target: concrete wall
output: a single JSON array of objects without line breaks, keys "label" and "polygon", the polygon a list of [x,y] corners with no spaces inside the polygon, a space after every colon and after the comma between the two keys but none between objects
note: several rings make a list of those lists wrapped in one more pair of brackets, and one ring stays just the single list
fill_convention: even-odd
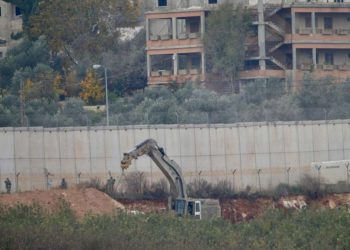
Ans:
[{"label": "concrete wall", "polygon": [[[245,189],[248,184],[257,190],[260,178],[262,188],[270,188],[288,180],[288,168],[290,183],[297,183],[305,173],[313,173],[310,166],[311,162],[317,162],[350,159],[350,120],[343,121],[283,123],[268,124],[264,123],[255,123],[219,125],[188,125],[117,127],[104,128],[100,127],[85,127],[52,129],[34,128],[0,128],[0,171],[1,191],[5,191],[4,182],[6,177],[11,178],[15,190],[15,174],[20,172],[18,186],[21,191],[46,188],[46,181],[44,173],[44,167],[52,174],[50,178],[54,185],[59,185],[61,178],[65,177],[69,184],[78,183],[78,172],[82,181],[97,177],[104,181],[108,176],[109,171],[115,176],[121,176],[121,171],[119,165],[123,152],[129,152],[136,145],[148,138],[154,138],[165,150],[169,157],[177,162],[182,168],[187,181],[191,181],[199,176],[215,183],[220,180],[227,180],[234,183],[236,189]],[[129,172],[138,171],[144,172],[153,182],[164,176],[148,157],[144,156],[135,161]],[[328,182],[339,181],[339,175],[328,169],[326,178]],[[344,181],[348,178],[344,174]]]}]

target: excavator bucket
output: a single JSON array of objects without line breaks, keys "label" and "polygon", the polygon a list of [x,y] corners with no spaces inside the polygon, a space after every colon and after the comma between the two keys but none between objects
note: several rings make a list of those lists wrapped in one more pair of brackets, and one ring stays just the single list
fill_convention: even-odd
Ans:
[{"label": "excavator bucket", "polygon": [[131,163],[133,159],[128,153],[124,153],[124,155],[120,165],[123,171],[126,169],[128,169],[131,164]]}]

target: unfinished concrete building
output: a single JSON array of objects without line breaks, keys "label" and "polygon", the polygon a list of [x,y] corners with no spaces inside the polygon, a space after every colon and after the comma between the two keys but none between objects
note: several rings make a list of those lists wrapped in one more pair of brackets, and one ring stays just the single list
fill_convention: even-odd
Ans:
[{"label": "unfinished concrete building", "polygon": [[22,31],[22,23],[21,12],[19,8],[12,4],[4,2],[5,1],[0,1],[0,59],[6,54],[7,50],[14,46],[19,42],[15,38],[17,33]]},{"label": "unfinished concrete building", "polygon": [[[289,79],[296,85],[307,75],[316,78],[331,76],[339,80],[343,80],[350,77],[350,0],[320,0],[316,1],[302,0],[252,0],[248,1],[232,1],[233,3],[242,2],[253,10],[255,31],[250,33],[246,42],[246,58],[244,71],[240,72],[241,81],[254,79],[271,77],[285,79]],[[188,0],[184,1],[164,0],[154,0],[152,10],[146,13],[148,85],[167,84],[174,82],[180,83],[190,80],[203,82],[206,78],[205,55],[202,40],[205,30],[205,19],[210,11],[214,11],[218,4],[228,1],[210,0]]]}]

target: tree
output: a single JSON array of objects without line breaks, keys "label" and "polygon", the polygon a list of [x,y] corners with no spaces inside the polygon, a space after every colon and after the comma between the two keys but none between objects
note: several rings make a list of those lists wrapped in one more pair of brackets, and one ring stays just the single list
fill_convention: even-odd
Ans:
[{"label": "tree", "polygon": [[[0,61],[0,88],[10,88],[11,82],[13,77],[16,70],[20,70],[27,67],[32,68],[36,67],[36,65],[40,63],[45,64],[49,62],[50,56],[49,50],[48,46],[44,37],[40,37],[39,39],[33,42],[25,38],[19,45],[11,49],[7,54],[5,58]],[[19,84],[17,87],[19,88]]]},{"label": "tree", "polygon": [[104,93],[102,85],[98,80],[93,70],[89,70],[85,78],[81,83],[82,92],[80,93],[80,97],[88,104],[95,104],[99,101],[101,101],[104,97]]},{"label": "tree", "polygon": [[207,28],[204,39],[204,44],[207,60],[207,67],[208,71],[221,76],[223,80],[232,84],[238,73],[242,68],[244,63],[245,51],[244,45],[246,36],[251,24],[250,12],[241,5],[234,5],[229,3],[220,5],[217,11],[213,11],[207,19]]},{"label": "tree", "polygon": [[30,26],[29,36],[35,38],[44,35],[47,39],[53,53],[64,52],[67,57],[75,64],[86,57],[96,59],[103,52],[117,47],[118,43],[119,32],[118,28],[134,24],[137,17],[137,6],[133,5],[130,1],[114,0],[40,0],[37,13],[31,16],[29,21]]},{"label": "tree", "polygon": [[146,44],[145,37],[145,30],[140,30],[133,39],[124,41],[119,43],[119,46],[116,52],[111,51],[103,54],[103,64],[107,65],[111,72],[112,77],[109,77],[111,80],[110,90],[114,91],[117,95],[121,96],[125,94],[125,92],[131,92],[131,90],[139,89],[144,88],[147,84],[146,61],[146,56],[144,52]]},{"label": "tree", "polygon": [[22,84],[24,92],[24,99],[29,100],[44,98],[50,102],[57,100],[59,96],[62,92],[61,86],[59,84],[60,80],[60,76],[51,68],[47,65],[43,64],[39,64],[32,69],[28,67],[20,70],[16,71],[12,81],[13,94],[19,93],[20,87]]}]

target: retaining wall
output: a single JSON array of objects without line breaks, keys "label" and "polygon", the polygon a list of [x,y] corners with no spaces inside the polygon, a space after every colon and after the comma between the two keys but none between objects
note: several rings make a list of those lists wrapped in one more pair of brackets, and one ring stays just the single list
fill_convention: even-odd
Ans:
[{"label": "retaining wall", "polygon": [[[20,173],[18,180],[18,189],[22,191],[46,188],[47,183],[44,171],[44,167],[52,174],[49,178],[55,185],[59,185],[61,178],[65,177],[70,184],[96,177],[106,181],[109,171],[115,176],[121,176],[120,163],[123,152],[128,152],[145,139],[153,138],[164,148],[169,157],[177,162],[182,168],[187,182],[200,177],[213,182],[220,180],[227,180],[233,183],[237,189],[245,189],[248,184],[253,188],[259,188],[259,180],[263,189],[275,186],[282,182],[297,183],[305,173],[313,173],[309,163],[313,162],[350,159],[350,120],[337,121],[270,123],[252,123],[205,125],[167,125],[147,126],[107,127],[39,128],[0,128],[0,169],[1,191],[5,191],[4,181],[8,176],[13,184],[13,190],[16,189],[16,173]],[[151,181],[156,181],[163,175],[148,157],[144,156],[135,161],[129,171],[140,171],[145,173]],[[322,176],[326,181],[331,182],[339,178],[339,173],[333,175],[331,170]],[[347,178],[347,170],[344,168],[344,182]]]}]

